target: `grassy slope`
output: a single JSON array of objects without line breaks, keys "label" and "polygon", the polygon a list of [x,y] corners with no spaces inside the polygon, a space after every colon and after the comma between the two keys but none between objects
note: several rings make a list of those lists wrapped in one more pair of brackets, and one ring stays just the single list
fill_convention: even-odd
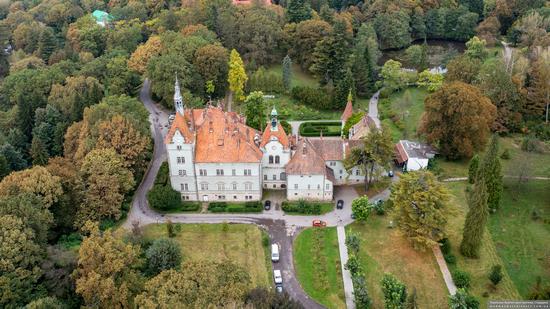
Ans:
[{"label": "grassy slope", "polygon": [[[408,111],[408,114],[404,115],[403,123],[405,129],[401,130],[391,119],[384,119],[381,121],[390,127],[392,136],[395,141],[406,138],[411,139],[416,139],[416,129],[424,109],[424,100],[428,93],[427,91],[421,88],[411,87],[408,89],[394,93],[387,99],[381,99],[379,106],[380,115],[391,110],[400,117],[403,117],[398,101],[404,97],[406,91],[410,92],[412,103],[404,110]],[[384,100],[389,103],[384,104]]]},{"label": "grassy slope", "polygon": [[[493,237],[498,253],[503,259],[506,268],[522,297],[526,298],[538,275],[543,278],[543,282],[550,283],[550,224],[544,224],[543,219],[550,220],[550,181],[530,181],[517,189],[513,187],[504,191],[500,210],[490,217],[488,227]],[[533,221],[531,215],[535,208],[542,214],[542,220]]]},{"label": "grassy slope", "polygon": [[[308,295],[328,308],[345,308],[345,302],[338,245],[336,228],[310,228],[301,232],[297,237],[294,243],[294,261],[297,278]],[[315,245],[315,236],[321,237],[322,242],[321,249]]]},{"label": "grassy slope", "polygon": [[[507,299],[520,299],[519,295],[515,286],[506,271],[504,278],[496,291],[490,291],[489,286],[490,282],[488,278],[488,274],[492,266],[497,264],[504,265],[502,260],[493,241],[491,233],[485,232],[479,259],[467,259],[460,255],[459,250],[459,246],[462,239],[462,235],[464,222],[467,211],[467,207],[464,190],[466,185],[464,182],[445,183],[452,194],[450,205],[452,213],[448,218],[448,231],[453,253],[457,259],[457,267],[471,274],[472,280],[470,292],[480,300],[481,304],[481,308],[486,308],[488,299],[506,300]],[[481,297],[485,291],[490,292],[489,298]],[[455,266],[449,265],[452,270]]]},{"label": "grassy slope", "polygon": [[[266,254],[262,245],[262,234],[260,229],[253,225],[241,224],[227,224],[228,230],[223,232],[223,224],[179,224],[181,230],[176,237],[182,249],[182,254],[184,259],[198,260],[209,260],[220,261],[227,259],[232,261],[244,267],[249,273],[251,277],[253,286],[271,286],[271,278],[266,267]],[[147,239],[155,239],[166,236],[166,224],[155,224],[147,226],[144,230],[144,237]]]},{"label": "grassy slope", "polygon": [[387,228],[389,219],[386,215],[382,217],[373,215],[366,224],[355,223],[347,227],[347,233],[353,232],[359,234],[361,241],[361,246],[359,257],[366,274],[368,291],[373,301],[373,308],[384,308],[383,296],[380,286],[380,282],[384,273],[388,272],[393,274],[405,283],[409,291],[416,287],[419,308],[447,308],[447,290],[444,282],[434,257],[431,251],[422,252],[414,250],[410,244],[400,233],[397,229],[391,230]]}]

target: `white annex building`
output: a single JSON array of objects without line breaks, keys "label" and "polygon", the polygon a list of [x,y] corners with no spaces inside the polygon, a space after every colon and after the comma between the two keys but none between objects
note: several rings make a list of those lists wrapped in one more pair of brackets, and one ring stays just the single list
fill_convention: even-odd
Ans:
[{"label": "white annex building", "polygon": [[262,189],[286,190],[287,199],[333,200],[333,186],[351,182],[359,182],[364,180],[364,176],[355,167],[349,176],[344,168],[343,161],[351,146],[360,141],[349,141],[342,139],[304,138],[287,135],[280,123],[275,108],[271,111],[271,121],[262,133],[247,126],[245,117],[234,112],[227,112],[218,107],[209,105],[200,109],[186,109],[180,91],[180,87],[176,77],[174,100],[176,114],[165,140],[172,188],[180,192],[183,200],[202,201],[254,201],[262,199]]}]

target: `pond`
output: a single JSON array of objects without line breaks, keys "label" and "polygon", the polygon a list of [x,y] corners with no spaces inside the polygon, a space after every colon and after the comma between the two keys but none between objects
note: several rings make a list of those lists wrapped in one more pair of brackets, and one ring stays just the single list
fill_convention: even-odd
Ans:
[{"label": "pond", "polygon": [[[427,40],[428,48],[428,60],[430,68],[437,67],[449,60],[451,55],[462,53],[465,49],[465,43],[461,42],[444,40]],[[382,52],[382,56],[379,60],[379,65],[383,65],[386,61],[391,59],[396,60],[402,63],[404,68],[408,68],[413,67],[408,62],[405,52],[406,48],[398,50],[387,50]],[[423,45],[423,40],[417,40],[410,45]]]}]

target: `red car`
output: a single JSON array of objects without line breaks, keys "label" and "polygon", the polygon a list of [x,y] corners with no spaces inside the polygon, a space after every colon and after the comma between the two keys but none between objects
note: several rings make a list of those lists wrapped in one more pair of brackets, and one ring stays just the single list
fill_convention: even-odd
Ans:
[{"label": "red car", "polygon": [[326,222],[325,221],[317,220],[313,220],[313,227],[324,227],[326,226]]}]

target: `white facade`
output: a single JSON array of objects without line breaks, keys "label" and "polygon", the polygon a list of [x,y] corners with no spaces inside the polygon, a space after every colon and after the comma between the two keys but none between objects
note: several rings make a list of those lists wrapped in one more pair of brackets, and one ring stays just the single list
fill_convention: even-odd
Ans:
[{"label": "white facade", "polygon": [[406,170],[409,171],[416,171],[422,169],[427,169],[429,160],[426,158],[421,158],[409,157],[409,158],[406,163]]},{"label": "white facade", "polygon": [[285,189],[287,180],[285,169],[286,164],[289,162],[291,154],[290,149],[284,149],[284,146],[273,136],[272,140],[267,143],[262,150],[264,154],[262,158],[262,174],[263,188],[270,189]]},{"label": "white facade", "polygon": [[289,175],[288,177],[287,200],[298,200],[302,199],[311,200],[332,200],[333,196],[333,183],[324,176],[326,175]]}]

